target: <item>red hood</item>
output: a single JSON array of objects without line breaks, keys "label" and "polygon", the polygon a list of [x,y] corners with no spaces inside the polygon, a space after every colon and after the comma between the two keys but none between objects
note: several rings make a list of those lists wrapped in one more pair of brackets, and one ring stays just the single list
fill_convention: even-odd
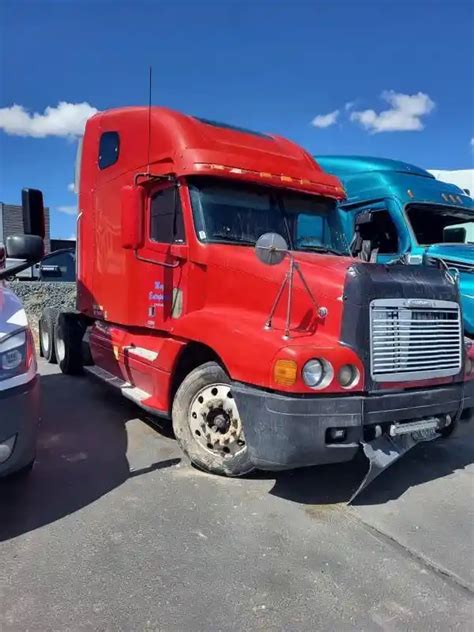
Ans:
[{"label": "red hood", "polygon": [[[291,262],[287,258],[277,266],[267,266],[257,259],[253,248],[218,245],[206,248],[208,255],[206,265],[207,273],[203,281],[205,285],[206,307],[214,310],[235,311],[234,317],[240,320],[255,321],[255,326],[260,328],[268,316]],[[311,253],[297,253],[296,260],[300,265],[300,269],[314,297],[318,307],[326,307],[332,317],[321,320],[317,318],[310,299],[297,273],[294,278],[294,289],[292,295],[292,327],[306,337],[317,328],[320,332],[338,338],[341,324],[344,286],[347,270],[353,263],[352,258]],[[287,299],[288,295],[286,290],[280,300],[274,323],[276,328],[283,328],[286,315]]]}]

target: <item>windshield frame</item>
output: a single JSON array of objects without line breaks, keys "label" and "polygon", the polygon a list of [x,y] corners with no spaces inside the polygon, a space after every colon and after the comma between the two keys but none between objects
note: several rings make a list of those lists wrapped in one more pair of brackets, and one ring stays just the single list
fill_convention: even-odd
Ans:
[{"label": "windshield frame", "polygon": [[[413,206],[436,207],[440,209],[444,209],[456,211],[462,211],[471,215],[474,223],[474,208],[468,208],[463,206],[427,201],[412,201],[406,202],[403,207],[403,213],[406,219],[407,225],[412,235],[415,244],[421,248],[428,248],[435,245],[447,244],[462,245],[461,242],[447,242],[439,241],[431,243],[420,243],[415,230],[412,224],[409,214],[409,207]],[[459,223],[467,223],[465,221]]]},{"label": "windshield frame", "polygon": [[[323,254],[327,253],[339,256],[350,256],[349,243],[345,235],[342,218],[336,214],[341,212],[338,208],[337,200],[331,197],[301,191],[287,187],[279,187],[265,183],[214,176],[202,176],[197,175],[186,178],[195,234],[198,240],[202,243],[211,245],[216,244],[251,247],[255,246],[256,241],[244,240],[240,241],[212,238],[207,237],[205,229],[206,224],[205,213],[200,197],[201,193],[199,182],[204,182],[214,185],[221,186],[242,187],[243,192],[255,190],[256,192],[269,194],[270,209],[281,215],[281,218],[285,225],[285,232],[279,231],[287,241],[290,251]],[[295,246],[294,241],[297,219],[291,219],[292,215],[301,217],[311,215],[311,211],[294,211],[285,209],[285,196],[292,196],[326,204],[325,213],[314,212],[314,215],[324,219],[334,212],[334,220],[338,225],[338,240],[345,245],[345,250],[332,245],[321,244],[317,246],[307,245],[299,248]],[[199,208],[197,208],[195,196],[199,196]],[[329,227],[332,235],[333,230]]]}]

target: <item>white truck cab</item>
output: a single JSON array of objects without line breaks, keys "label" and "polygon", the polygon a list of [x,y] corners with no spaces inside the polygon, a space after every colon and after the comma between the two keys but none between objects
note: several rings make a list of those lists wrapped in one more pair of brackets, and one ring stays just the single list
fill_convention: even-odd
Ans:
[{"label": "white truck cab", "polygon": [[[33,338],[22,303],[6,284],[5,279],[31,266],[41,259],[43,253],[44,223],[43,201],[39,191],[24,189],[22,197],[26,235],[7,237],[6,247],[0,244],[0,477],[11,474],[28,473],[32,469],[36,453],[36,443],[37,431],[40,418],[39,379]],[[6,268],[6,255],[19,260],[18,264],[13,267]]]}]

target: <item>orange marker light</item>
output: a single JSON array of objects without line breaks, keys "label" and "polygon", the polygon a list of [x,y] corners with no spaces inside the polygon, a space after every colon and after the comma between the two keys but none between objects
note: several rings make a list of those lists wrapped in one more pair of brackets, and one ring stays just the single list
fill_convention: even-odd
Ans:
[{"label": "orange marker light", "polygon": [[295,361],[289,360],[280,359],[275,362],[273,369],[273,378],[275,383],[285,386],[291,386],[295,384],[297,377],[297,365]]}]

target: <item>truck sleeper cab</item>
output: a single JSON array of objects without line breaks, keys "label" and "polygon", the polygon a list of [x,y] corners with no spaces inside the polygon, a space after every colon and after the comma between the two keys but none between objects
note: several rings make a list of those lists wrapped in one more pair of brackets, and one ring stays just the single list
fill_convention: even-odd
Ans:
[{"label": "truck sleeper cab", "polygon": [[[61,313],[55,330],[58,362],[65,373],[88,371],[156,415],[171,417],[178,442],[194,463],[205,470],[226,475],[242,475],[256,467],[273,470],[350,460],[364,443],[392,433],[394,445],[398,434],[416,428],[440,431],[455,422],[466,399],[473,397],[466,385],[462,326],[457,287],[436,268],[369,265],[350,259],[336,205],[344,197],[339,180],[324,173],[305,151],[283,138],[252,132],[155,107],[111,110],[92,117],[86,125],[78,169],[79,211],[77,257],[77,313]],[[283,261],[269,266],[255,256],[255,246],[262,234],[286,239]],[[438,327],[445,341],[442,353],[435,336]],[[421,354],[431,354],[429,363],[419,359]],[[288,276],[290,262],[297,272]]]},{"label": "truck sleeper cab", "polygon": [[323,169],[341,178],[348,197],[340,205],[348,241],[359,235],[359,248],[354,240],[355,254],[384,264],[406,254],[408,263],[423,263],[427,265],[442,265],[456,271],[459,275],[465,332],[468,337],[474,338],[474,200],[457,186],[436,180],[432,174],[416,166],[402,162],[388,159],[354,156],[320,156],[316,158]]}]

